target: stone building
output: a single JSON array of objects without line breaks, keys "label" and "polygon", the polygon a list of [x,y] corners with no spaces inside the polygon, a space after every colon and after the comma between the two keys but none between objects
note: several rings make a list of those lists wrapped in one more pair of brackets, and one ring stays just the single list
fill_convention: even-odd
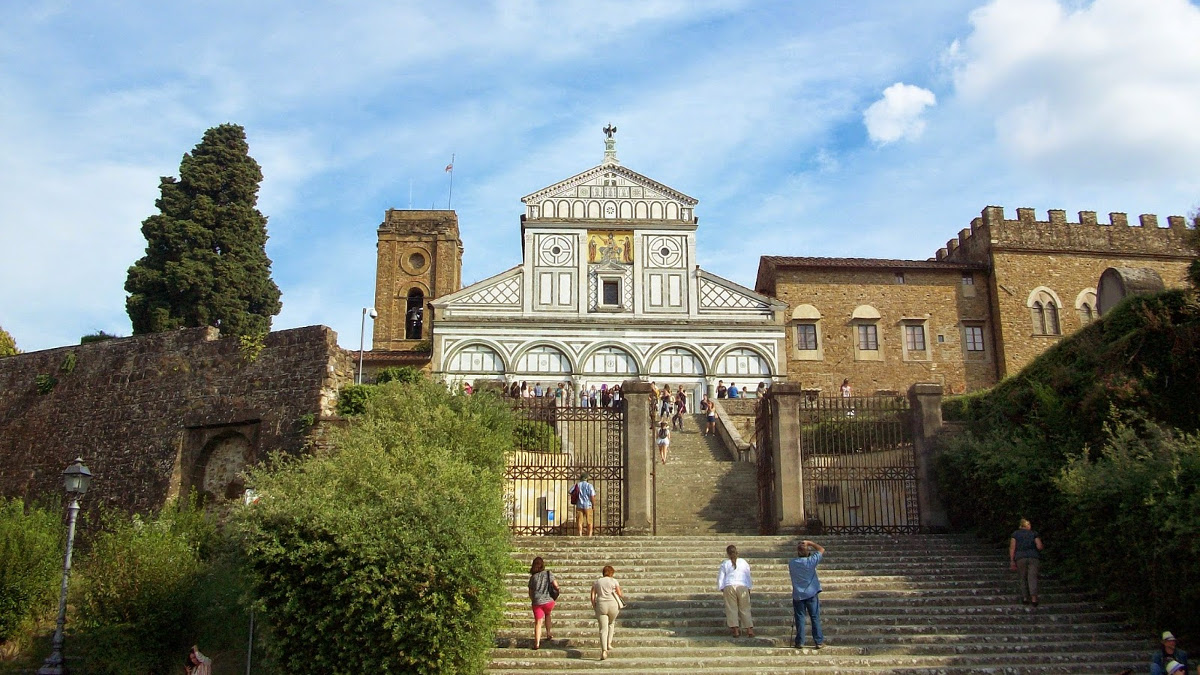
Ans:
[{"label": "stone building", "polygon": [[991,206],[928,261],[765,256],[761,259],[755,290],[788,303],[787,379],[827,393],[836,392],[843,379],[850,379],[855,394],[905,390],[914,382],[936,382],[955,393],[986,387],[1018,371],[1053,344],[1097,318],[1097,284],[1103,272],[1111,267],[1153,269],[1169,288],[1186,286],[1186,268],[1195,255],[1189,244],[1185,219],[1172,215],[1161,228],[1155,215],[1144,215],[1132,226],[1124,213],[1111,213],[1107,224],[1098,223],[1094,212],[1080,212],[1078,222],[1068,223],[1062,210],[1050,210],[1048,220],[1037,221],[1032,209],[1018,208],[1016,220],[1006,219],[1003,208]]}]

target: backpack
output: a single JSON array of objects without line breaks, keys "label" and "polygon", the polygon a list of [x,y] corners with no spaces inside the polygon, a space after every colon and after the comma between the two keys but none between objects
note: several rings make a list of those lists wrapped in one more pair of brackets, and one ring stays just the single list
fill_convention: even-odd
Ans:
[{"label": "backpack", "polygon": [[660,428],[658,432],[658,438],[663,439],[667,438],[668,434],[668,430],[664,427],[665,428]]},{"label": "backpack", "polygon": [[580,490],[578,482],[571,488],[569,492],[570,502],[573,505],[577,505],[579,501],[579,492]]}]

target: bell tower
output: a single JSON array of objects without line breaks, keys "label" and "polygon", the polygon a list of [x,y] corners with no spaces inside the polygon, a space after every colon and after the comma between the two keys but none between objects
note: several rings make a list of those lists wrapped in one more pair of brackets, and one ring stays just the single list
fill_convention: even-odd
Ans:
[{"label": "bell tower", "polygon": [[379,314],[374,324],[372,349],[376,351],[412,351],[418,343],[431,337],[430,301],[457,291],[461,286],[461,263],[463,247],[460,239],[456,212],[448,210],[408,210],[388,209],[378,230],[375,308]]}]

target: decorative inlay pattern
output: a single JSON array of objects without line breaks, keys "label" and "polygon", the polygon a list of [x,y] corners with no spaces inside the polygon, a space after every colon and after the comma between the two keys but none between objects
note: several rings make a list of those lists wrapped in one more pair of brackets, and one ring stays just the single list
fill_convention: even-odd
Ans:
[{"label": "decorative inlay pattern", "polygon": [[664,236],[654,236],[647,239],[647,254],[649,261],[652,266],[664,268],[678,268],[684,266],[682,243],[678,237]]},{"label": "decorative inlay pattern", "polygon": [[521,275],[515,275],[485,288],[477,290],[459,301],[463,304],[492,305],[521,305]]},{"label": "decorative inlay pattern", "polygon": [[769,306],[766,302],[734,291],[714,283],[707,279],[700,278],[700,302],[702,307],[737,309],[754,309],[769,310]]},{"label": "decorative inlay pattern", "polygon": [[539,237],[539,264],[547,266],[563,267],[572,265],[574,261],[574,248],[572,239],[562,235],[545,235]]}]

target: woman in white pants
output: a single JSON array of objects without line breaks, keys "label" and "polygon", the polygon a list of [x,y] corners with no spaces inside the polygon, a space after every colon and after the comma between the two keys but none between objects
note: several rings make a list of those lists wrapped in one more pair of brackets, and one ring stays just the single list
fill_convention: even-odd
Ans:
[{"label": "woman in white pants", "polygon": [[599,625],[601,648],[601,660],[606,660],[608,649],[611,649],[612,638],[615,631],[615,624],[620,608],[624,606],[622,591],[618,581],[614,578],[615,570],[611,565],[605,565],[602,571],[602,576],[593,583],[590,596],[590,600],[595,612]]},{"label": "woman in white pants", "polygon": [[723,594],[725,606],[726,622],[734,638],[740,637],[740,630],[744,628],[748,637],[754,637],[754,631],[750,605],[750,590],[752,586],[750,567],[746,560],[739,558],[736,546],[730,544],[726,549],[728,557],[720,566],[718,576],[718,590]]}]

